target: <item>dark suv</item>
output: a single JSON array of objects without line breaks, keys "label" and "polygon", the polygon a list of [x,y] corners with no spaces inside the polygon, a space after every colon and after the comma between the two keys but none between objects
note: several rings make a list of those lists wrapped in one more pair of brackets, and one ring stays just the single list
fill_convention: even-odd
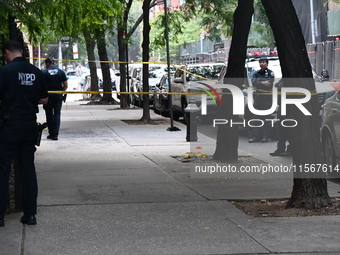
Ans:
[{"label": "dark suv", "polygon": [[336,94],[330,98],[326,100],[324,105],[322,107],[322,119],[321,136],[323,148],[324,162],[330,175],[340,176],[340,90],[338,90]]}]

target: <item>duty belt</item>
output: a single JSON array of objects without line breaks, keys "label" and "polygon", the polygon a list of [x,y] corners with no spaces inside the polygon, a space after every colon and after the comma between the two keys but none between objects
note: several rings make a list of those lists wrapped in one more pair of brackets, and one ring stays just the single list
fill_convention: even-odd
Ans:
[{"label": "duty belt", "polygon": [[8,116],[8,119],[11,120],[28,121],[35,121],[36,119],[36,114],[15,114]]}]

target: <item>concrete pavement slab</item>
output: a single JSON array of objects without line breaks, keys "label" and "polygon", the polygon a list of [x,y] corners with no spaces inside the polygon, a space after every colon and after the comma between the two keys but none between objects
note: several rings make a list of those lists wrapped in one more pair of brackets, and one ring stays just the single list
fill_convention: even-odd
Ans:
[{"label": "concrete pavement slab", "polygon": [[256,218],[252,218],[242,213],[239,209],[235,209],[233,205],[225,201],[211,201],[208,203],[221,213],[221,214],[243,230],[269,251],[274,254],[304,254],[308,252],[311,254],[340,254],[340,240],[338,228],[340,219],[340,215],[334,216],[295,217]]},{"label": "concrete pavement slab", "polygon": [[0,255],[19,255],[21,251],[22,237],[22,225],[19,221],[21,216],[21,213],[12,213],[6,215],[5,227],[1,227],[0,230]]},{"label": "concrete pavement slab", "polygon": [[267,253],[269,252],[248,235],[219,213],[206,202],[190,202],[186,203],[153,203],[77,206],[66,206],[42,207],[39,214],[39,223],[36,227],[26,226],[25,255],[57,255],[61,254],[65,255],[82,254],[86,255],[121,254],[187,254],[232,254],[255,253]]},{"label": "concrete pavement slab", "polygon": [[248,221],[244,226],[240,221],[238,225],[256,240],[272,252],[284,253],[285,252],[335,252],[335,254],[340,254],[340,243],[339,230],[340,216],[318,216],[314,217],[300,217],[296,218],[292,217],[286,218],[256,218]]},{"label": "concrete pavement slab", "polygon": [[198,201],[203,200],[203,198],[182,184],[176,181],[171,177],[163,173],[155,173],[156,169],[144,168],[137,171],[106,170],[98,171],[58,171],[38,173],[39,185],[40,193],[38,199],[39,205],[54,205],[77,204],[134,203],[166,202],[183,201]]}]

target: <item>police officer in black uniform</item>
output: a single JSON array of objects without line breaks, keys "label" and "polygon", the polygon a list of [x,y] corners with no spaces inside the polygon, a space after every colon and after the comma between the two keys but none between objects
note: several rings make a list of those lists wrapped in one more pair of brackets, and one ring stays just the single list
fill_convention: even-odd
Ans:
[{"label": "police officer in black uniform", "polygon": [[[49,93],[49,99],[48,104],[44,105],[44,109],[46,114],[46,118],[48,126],[48,130],[49,134],[46,138],[53,140],[58,140],[60,124],[61,111],[63,98],[63,94],[53,93]],[[47,85],[49,91],[64,91],[68,88],[68,84],[66,75],[64,71],[60,69],[53,65],[54,63],[53,59],[47,58],[45,61],[46,68],[43,72]]]},{"label": "police officer in black uniform", "polygon": [[[256,93],[254,97],[254,105],[255,109],[260,110],[267,110],[271,108],[272,104],[272,95],[267,93],[272,91],[274,80],[274,72],[268,68],[268,60],[265,56],[259,59],[260,70],[253,74],[252,83],[256,90]],[[269,139],[271,127],[271,122],[264,120],[269,119],[269,116],[256,116],[263,121],[264,125],[260,127],[255,127],[253,130],[253,137],[248,141],[249,143],[260,142],[264,143],[272,141]]]},{"label": "police officer in black uniform", "polygon": [[47,87],[41,70],[31,64],[22,55],[21,45],[15,41],[8,41],[2,45],[2,54],[8,64],[0,69],[0,104],[1,116],[0,139],[0,227],[4,225],[4,217],[9,196],[9,178],[11,167],[11,163],[14,157],[17,152],[22,181],[23,215],[20,220],[22,224],[36,225],[37,199],[37,195],[38,191],[36,173],[34,161],[35,146],[38,137],[39,129],[36,119],[36,114],[39,111],[38,104],[46,104],[48,100]]},{"label": "police officer in black uniform", "polygon": [[[285,127],[282,125],[278,125],[277,130],[278,140],[277,144],[277,148],[274,152],[270,153],[269,154],[269,155],[274,156],[291,156],[291,151],[290,132],[289,128]],[[278,103],[279,107],[277,113],[277,119],[281,120],[282,119],[281,112],[281,97],[278,97]],[[284,79],[280,79],[275,85],[278,89],[278,91],[281,91],[282,87],[284,87]],[[286,146],[286,142],[290,143]]]}]

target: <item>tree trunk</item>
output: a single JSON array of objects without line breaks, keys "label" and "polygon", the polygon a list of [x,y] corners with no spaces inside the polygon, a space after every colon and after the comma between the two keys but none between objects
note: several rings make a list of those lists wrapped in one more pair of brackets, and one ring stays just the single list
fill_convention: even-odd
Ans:
[{"label": "tree trunk", "polygon": [[[319,122],[319,113],[320,107],[316,96],[312,96],[310,101],[303,104],[312,115],[307,117],[298,109],[293,105],[288,105],[286,118],[296,120],[298,124],[293,128],[289,128],[291,135],[291,145],[293,153],[293,165],[295,165],[297,170],[294,174],[294,183],[292,195],[286,207],[301,207],[309,209],[318,208],[330,205],[331,202],[328,193],[325,173],[300,173],[300,166],[309,171],[313,169],[311,164],[321,164],[323,161],[320,139]],[[291,0],[261,0],[265,9],[276,40],[277,46],[282,72],[284,78],[294,78],[284,82],[290,87],[303,87],[310,91],[315,91],[315,86],[310,63],[307,54],[305,43],[298,18]]]},{"label": "tree trunk", "polygon": [[121,23],[118,26],[117,40],[118,42],[119,64],[120,74],[120,92],[124,92],[120,94],[120,108],[125,110],[128,106],[127,101],[129,95],[123,93],[127,91],[127,80],[126,75],[127,77],[128,70],[126,70],[126,66],[125,62],[127,62],[127,58],[125,48],[123,33],[125,29]]},{"label": "tree trunk", "polygon": [[103,96],[101,100],[100,99],[101,103],[110,103],[117,104],[117,102],[113,99],[112,94],[112,89],[110,73],[110,67],[108,61],[106,46],[105,36],[104,31],[100,31],[97,35],[97,45],[100,62],[101,70],[102,70],[103,82]]},{"label": "tree trunk", "polygon": [[[143,51],[142,56],[142,61],[145,62],[149,62],[149,49],[150,39],[149,34],[151,29],[149,21],[150,0],[144,0],[142,10],[143,8],[143,38],[142,47]],[[143,94],[143,115],[141,119],[141,120],[145,122],[149,122],[151,119],[150,115],[149,100],[149,95],[147,94]],[[149,92],[148,68],[150,66],[147,64],[143,64],[143,75],[142,79],[143,85],[143,92]]]},{"label": "tree trunk", "polygon": [[[241,87],[243,81],[245,61],[246,57],[248,36],[251,24],[252,16],[254,11],[253,6],[253,0],[238,0],[238,6],[234,14],[234,28],[228,62],[228,67],[224,83],[231,84]],[[231,127],[228,125],[219,125],[218,128],[216,149],[214,155],[214,159],[226,162],[234,162],[238,161],[238,142],[239,140],[238,125],[234,125]],[[222,98],[223,104],[218,110],[222,119],[233,120],[234,122],[238,121],[238,117],[233,115],[233,99],[231,94],[223,94]]]},{"label": "tree trunk", "polygon": [[[83,33],[86,43],[86,47],[88,56],[89,66],[91,78],[91,91],[99,91],[98,84],[98,78],[96,70],[95,56],[94,49],[96,44],[95,40],[91,35],[91,34],[87,29],[83,29]],[[92,94],[91,97],[91,99],[100,99],[102,95],[98,94]]]},{"label": "tree trunk", "polygon": [[[126,92],[129,85],[126,77],[128,73],[128,70],[126,70],[127,65],[123,63],[128,62],[128,56],[126,56],[125,46],[127,45],[129,40],[131,36],[138,27],[143,19],[143,12],[138,18],[135,22],[135,24],[131,27],[129,31],[127,31],[127,27],[128,17],[133,1],[134,0],[129,0],[126,4],[125,9],[123,13],[123,18],[118,24],[118,34],[117,32],[118,40],[118,44],[119,60],[121,63],[119,64],[120,72],[120,77],[121,81],[120,86],[120,92]],[[120,102],[120,107],[123,109],[128,107],[128,99],[129,95],[125,94],[126,95],[121,95]],[[151,4],[149,4],[149,8],[153,8],[157,3],[153,0]],[[124,41],[123,35],[124,29],[126,32],[126,36]]]}]

